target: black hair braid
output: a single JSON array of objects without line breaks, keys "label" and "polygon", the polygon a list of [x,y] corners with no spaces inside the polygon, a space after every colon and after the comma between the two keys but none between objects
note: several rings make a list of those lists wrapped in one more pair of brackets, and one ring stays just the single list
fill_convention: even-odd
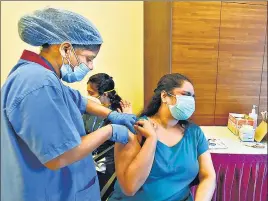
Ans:
[{"label": "black hair braid", "polygon": [[120,101],[123,99],[115,92],[117,91],[114,90],[110,92],[106,92],[108,93],[108,98],[110,99],[111,107],[110,105],[111,109],[112,110],[118,111],[116,110],[118,109],[122,110],[122,109],[120,105]]}]

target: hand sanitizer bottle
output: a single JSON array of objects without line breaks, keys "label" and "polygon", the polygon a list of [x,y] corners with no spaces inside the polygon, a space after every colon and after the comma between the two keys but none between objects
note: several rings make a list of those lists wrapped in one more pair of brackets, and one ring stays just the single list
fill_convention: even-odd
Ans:
[{"label": "hand sanitizer bottle", "polygon": [[256,112],[256,107],[258,106],[254,105],[253,106],[252,111],[253,112],[249,113],[249,117],[253,119],[254,121],[253,128],[256,129],[257,125],[257,120],[258,116]]}]

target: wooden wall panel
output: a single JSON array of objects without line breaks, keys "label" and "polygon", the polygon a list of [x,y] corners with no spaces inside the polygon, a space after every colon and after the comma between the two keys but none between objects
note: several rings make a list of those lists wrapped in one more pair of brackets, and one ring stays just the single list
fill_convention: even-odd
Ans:
[{"label": "wooden wall panel", "polygon": [[268,110],[267,105],[267,74],[268,73],[267,70],[267,36],[266,38],[266,43],[264,59],[263,68],[262,76],[261,89],[260,94],[259,111],[259,118],[261,121],[261,116],[260,112],[262,111],[266,111]]},{"label": "wooden wall panel", "polygon": [[245,113],[250,113],[253,104],[259,104],[259,87],[261,83],[262,68],[264,51],[265,37],[267,10],[266,5],[260,5],[222,2],[221,22],[220,35],[218,76],[216,100],[215,125],[227,125],[228,112]]},{"label": "wooden wall panel", "polygon": [[268,1],[227,1],[230,3],[234,3],[245,4],[258,5],[262,5],[266,6],[267,2]]},{"label": "wooden wall panel", "polygon": [[193,120],[200,125],[214,125],[215,100],[216,82],[218,51],[219,34],[220,18],[221,2],[173,2],[172,41],[172,73],[180,73],[186,75],[193,81],[195,89],[196,99],[196,111],[193,117]]},{"label": "wooden wall panel", "polygon": [[161,77],[165,74],[170,73],[170,66],[171,50],[170,46],[171,36],[171,2],[155,2],[144,2],[144,105],[146,106],[153,95],[153,91],[156,87],[157,83]]}]

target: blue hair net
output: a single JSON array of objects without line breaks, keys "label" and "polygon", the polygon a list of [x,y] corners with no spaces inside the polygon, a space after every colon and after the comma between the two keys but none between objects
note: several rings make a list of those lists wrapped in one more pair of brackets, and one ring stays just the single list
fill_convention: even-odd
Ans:
[{"label": "blue hair net", "polygon": [[95,26],[88,20],[84,17],[76,13],[61,9],[51,8],[50,7],[40,10],[38,10],[31,14],[23,16],[18,23],[18,27],[20,38],[25,42],[31,45],[36,46],[41,46],[45,44],[60,44],[65,41],[78,45],[95,45],[102,44],[103,40],[99,32]]}]

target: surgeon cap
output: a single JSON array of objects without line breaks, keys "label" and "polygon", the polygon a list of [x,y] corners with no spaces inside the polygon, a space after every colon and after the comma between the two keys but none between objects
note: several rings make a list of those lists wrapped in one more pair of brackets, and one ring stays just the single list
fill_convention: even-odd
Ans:
[{"label": "surgeon cap", "polygon": [[95,26],[88,20],[84,17],[76,13],[65,10],[48,7],[42,10],[38,10],[31,14],[23,16],[18,23],[18,27],[20,38],[25,42],[33,46],[41,46],[45,44],[60,44],[66,41],[76,45],[95,45],[102,44],[103,40],[99,32]]}]

